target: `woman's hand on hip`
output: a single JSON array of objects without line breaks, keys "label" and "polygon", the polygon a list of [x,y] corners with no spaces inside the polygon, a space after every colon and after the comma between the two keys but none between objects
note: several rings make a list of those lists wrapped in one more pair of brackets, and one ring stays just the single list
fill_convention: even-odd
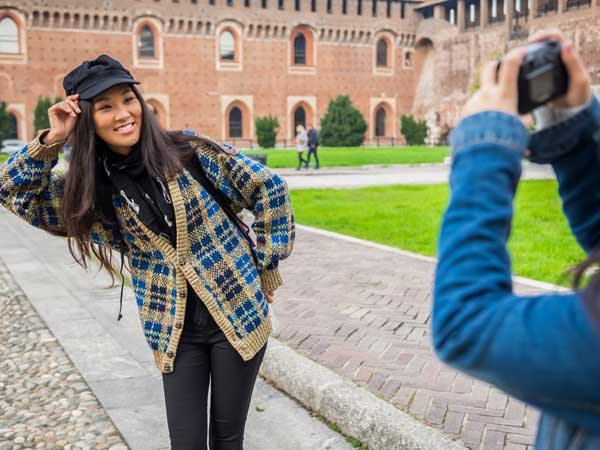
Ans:
[{"label": "woman's hand on hip", "polygon": [[44,143],[47,145],[51,145],[57,142],[63,141],[69,138],[74,129],[81,111],[78,104],[79,94],[76,94],[71,96],[67,96],[65,100],[54,105],[48,109],[48,115],[51,129],[44,138]]},{"label": "woman's hand on hip", "polygon": [[515,115],[518,115],[518,89],[517,89],[519,69],[525,55],[525,50],[521,48],[515,48],[507,53],[502,59],[502,63],[498,72],[498,61],[489,62],[482,67],[481,74],[481,88],[464,104],[461,114],[461,118],[485,111],[500,111]]},{"label": "woman's hand on hip", "polygon": [[265,291],[263,292],[269,304],[275,303],[274,302],[274,292],[272,291]]},{"label": "woman's hand on hip", "polygon": [[560,31],[546,30],[534,34],[529,40],[531,42],[538,42],[553,38],[562,44],[561,58],[567,70],[569,80],[567,93],[563,96],[549,103],[549,106],[561,108],[565,108],[581,106],[589,100],[591,93],[591,85],[589,72],[585,66],[580,56],[571,43],[566,41]]}]

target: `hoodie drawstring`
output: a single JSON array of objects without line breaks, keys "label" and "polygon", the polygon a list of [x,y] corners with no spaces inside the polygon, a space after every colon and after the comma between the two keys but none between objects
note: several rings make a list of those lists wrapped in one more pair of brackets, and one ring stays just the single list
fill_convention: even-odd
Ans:
[{"label": "hoodie drawstring", "polygon": [[123,298],[125,279],[123,274],[124,260],[124,249],[125,245],[123,241],[121,241],[120,246],[121,260],[120,269],[120,273],[122,280],[122,282],[120,294],[120,304],[118,317],[117,321],[121,320],[123,316],[122,314]]}]

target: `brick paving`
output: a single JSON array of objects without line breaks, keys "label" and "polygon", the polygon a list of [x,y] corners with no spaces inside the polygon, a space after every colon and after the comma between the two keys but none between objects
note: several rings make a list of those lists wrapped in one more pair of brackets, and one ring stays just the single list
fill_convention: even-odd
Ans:
[{"label": "brick paving", "polygon": [[[292,264],[282,264],[285,284],[278,292],[275,308],[277,323],[275,336],[288,345],[339,374],[343,375],[416,418],[454,438],[459,439],[470,449],[497,450],[532,450],[539,413],[533,408],[529,407],[487,384],[464,375],[441,363],[434,354],[430,341],[431,291],[434,263],[424,258],[417,258],[321,234],[302,227],[298,231]],[[522,285],[515,285],[519,293],[534,293],[542,290]]]}]

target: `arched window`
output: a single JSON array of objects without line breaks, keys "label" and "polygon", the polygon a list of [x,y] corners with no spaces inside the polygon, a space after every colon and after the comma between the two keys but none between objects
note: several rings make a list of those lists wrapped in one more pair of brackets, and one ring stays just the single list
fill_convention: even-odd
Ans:
[{"label": "arched window", "polygon": [[412,55],[411,52],[405,52],[404,61],[404,66],[407,67],[412,67],[412,58],[411,60]]},{"label": "arched window", "polygon": [[139,53],[140,57],[155,58],[154,38],[154,34],[152,30],[148,25],[144,25],[140,32],[139,39]]},{"label": "arched window", "polygon": [[239,107],[235,107],[230,110],[229,116],[229,138],[239,138],[243,137],[242,113]]},{"label": "arched window", "polygon": [[235,39],[233,33],[229,31],[225,31],[220,35],[219,44],[219,51],[221,61],[235,61]]},{"label": "arched window", "polygon": [[306,114],[304,109],[302,106],[298,106],[300,107],[297,107],[294,113],[294,129],[293,127],[294,133],[298,125],[302,125],[305,129],[306,127]]},{"label": "arched window", "polygon": [[456,23],[455,9],[451,8],[453,9],[450,9],[449,20],[450,24],[455,25]]},{"label": "arched window", "polygon": [[385,39],[381,38],[377,43],[377,66],[380,67],[387,67],[388,63],[388,45]]},{"label": "arched window", "polygon": [[0,21],[0,53],[19,53],[19,41],[18,37],[19,33],[17,25],[13,19],[6,17]]},{"label": "arched window", "polygon": [[9,133],[8,138],[11,139],[18,139],[17,119],[15,115],[11,113],[8,113],[9,123]]},{"label": "arched window", "polygon": [[306,37],[302,34],[298,34],[294,40],[294,64],[301,65],[306,65]]},{"label": "arched window", "polygon": [[375,125],[375,137],[384,137],[386,133],[386,113],[384,108],[380,107],[376,112]]},{"label": "arched window", "polygon": [[469,22],[474,23],[476,20],[476,8],[475,4],[471,4],[469,8]]}]

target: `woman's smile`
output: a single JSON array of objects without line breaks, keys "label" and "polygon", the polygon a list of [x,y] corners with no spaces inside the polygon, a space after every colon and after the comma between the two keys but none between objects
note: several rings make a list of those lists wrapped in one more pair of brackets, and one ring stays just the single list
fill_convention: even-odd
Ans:
[{"label": "woman's smile", "polygon": [[139,140],[141,131],[142,115],[142,105],[132,90],[130,85],[124,84],[119,84],[103,92],[93,99],[93,117],[96,134],[117,154],[128,155],[133,147]]}]

